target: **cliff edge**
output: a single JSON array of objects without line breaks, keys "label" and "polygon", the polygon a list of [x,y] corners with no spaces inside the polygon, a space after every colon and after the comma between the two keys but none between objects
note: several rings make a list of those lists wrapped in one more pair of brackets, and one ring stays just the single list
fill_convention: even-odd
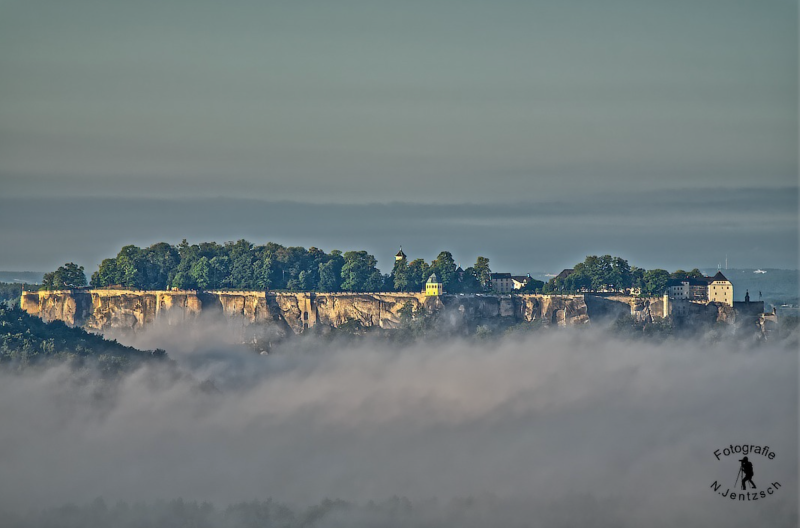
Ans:
[{"label": "cliff edge", "polygon": [[[337,327],[349,321],[356,321],[365,327],[396,328],[400,323],[402,309],[409,304],[415,312],[424,307],[428,311],[448,310],[457,322],[476,323],[495,318],[506,318],[514,322],[540,321],[545,325],[565,326],[587,324],[590,320],[590,312],[584,295],[553,296],[534,294],[496,295],[478,294],[429,297],[422,293],[334,293],[239,291],[163,291],[111,290],[99,289],[23,292],[20,304],[24,310],[47,321],[60,320],[71,326],[78,326],[101,333],[110,330],[139,331],[158,319],[173,325],[206,314],[217,314],[242,320],[244,324],[273,324],[288,332],[298,334],[317,325]],[[615,302],[617,310],[630,311],[629,304]]]}]

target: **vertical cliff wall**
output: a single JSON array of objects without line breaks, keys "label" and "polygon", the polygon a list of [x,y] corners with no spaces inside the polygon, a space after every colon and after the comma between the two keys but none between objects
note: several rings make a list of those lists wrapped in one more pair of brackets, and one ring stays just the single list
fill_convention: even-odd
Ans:
[{"label": "vertical cliff wall", "polygon": [[60,320],[71,326],[80,326],[93,331],[124,330],[139,331],[158,319],[172,325],[196,318],[202,314],[219,314],[227,318],[241,319],[244,324],[272,324],[284,332],[300,333],[317,325],[337,327],[349,321],[356,321],[366,327],[396,328],[400,323],[400,310],[409,303],[415,312],[423,307],[429,311],[447,310],[455,322],[478,323],[495,318],[516,322],[540,321],[544,324],[564,326],[589,323],[590,311],[583,295],[559,296],[535,295],[446,295],[429,298],[422,293],[304,293],[243,291],[206,291],[65,290],[55,291],[22,292],[21,308],[47,321]]},{"label": "vertical cliff wall", "polygon": [[630,315],[640,322],[647,322],[660,319],[665,317],[663,301],[660,297],[638,297],[619,295],[590,295],[586,294],[587,307],[593,320],[610,319],[615,319],[621,315]]}]

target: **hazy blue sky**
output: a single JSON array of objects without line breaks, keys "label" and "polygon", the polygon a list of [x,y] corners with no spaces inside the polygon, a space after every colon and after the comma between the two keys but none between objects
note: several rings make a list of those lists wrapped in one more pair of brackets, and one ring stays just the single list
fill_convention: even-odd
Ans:
[{"label": "hazy blue sky", "polygon": [[[399,243],[430,253],[475,239],[474,253],[482,253],[482,240],[492,239],[494,261],[518,269],[562,268],[586,253],[618,250],[641,262],[710,266],[731,252],[741,265],[797,267],[797,54],[797,2],[788,0],[648,1],[318,1],[263,1],[0,1],[0,206],[0,268],[46,269],[70,259],[92,266],[127,242],[180,241],[176,226],[197,240],[221,236],[287,243],[329,246],[312,225],[287,215],[242,230],[236,207],[205,206],[206,217],[191,225],[155,199],[180,201],[217,198],[300,202],[326,205],[325,229],[342,249],[368,246],[390,255]],[[393,203],[398,218],[383,218],[385,246],[360,209],[333,205]],[[598,200],[612,209],[580,214],[580,225],[567,226],[557,215],[509,215],[504,209],[591,211]],[[457,206],[439,209],[429,226],[402,223],[421,204]],[[93,225],[89,196],[115,197],[117,208]],[[546,262],[536,261],[543,245],[563,237]],[[464,214],[460,204],[485,204],[477,220]],[[694,205],[688,217],[674,208],[683,195]],[[136,218],[159,218],[165,230],[138,224]],[[698,198],[725,190],[709,208]],[[642,213],[624,217],[633,200]],[[102,243],[92,244],[93,230],[102,231]],[[748,210],[739,216],[726,200]],[[72,242],[80,228],[80,255]],[[49,198],[37,207],[30,197]],[[313,209],[297,206],[294,216]]]}]

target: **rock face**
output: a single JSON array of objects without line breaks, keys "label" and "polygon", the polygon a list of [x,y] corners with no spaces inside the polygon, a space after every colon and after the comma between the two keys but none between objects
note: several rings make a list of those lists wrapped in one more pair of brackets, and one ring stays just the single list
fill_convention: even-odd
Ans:
[{"label": "rock face", "polygon": [[[174,325],[205,314],[221,314],[228,318],[240,318],[244,324],[273,324],[286,333],[298,333],[318,325],[337,327],[349,321],[356,321],[366,327],[394,328],[400,324],[400,312],[408,303],[416,311],[423,307],[429,311],[447,310],[455,322],[475,323],[496,318],[509,318],[513,322],[541,321],[545,325],[569,326],[589,323],[591,313],[584,295],[551,296],[530,294],[520,295],[444,295],[440,297],[428,297],[421,293],[302,293],[247,291],[205,291],[65,290],[55,291],[22,292],[21,308],[47,321],[60,320],[71,326],[80,326],[93,331],[124,330],[139,331],[158,319]],[[618,309],[628,310],[628,304],[616,303]]]},{"label": "rock face", "polygon": [[[241,320],[243,326],[256,325],[269,326],[281,335],[297,334],[316,326],[338,327],[352,320],[364,327],[396,328],[400,323],[402,310],[408,303],[415,312],[423,308],[428,312],[445,311],[453,324],[469,324],[540,322],[546,326],[570,326],[615,319],[621,315],[632,315],[637,321],[646,323],[664,318],[667,307],[662,299],[619,296],[516,294],[512,295],[444,295],[431,298],[422,293],[305,293],[250,291],[204,291],[71,290],[23,292],[20,307],[46,321],[60,320],[70,325],[101,333],[113,330],[138,332],[157,320],[172,325],[207,315],[220,315],[231,320]],[[669,314],[677,324],[693,326],[713,324],[718,322],[743,324],[750,313],[738,305],[735,309],[719,303],[700,304],[685,302],[672,302]],[[753,313],[761,314],[760,306],[750,302]]]}]

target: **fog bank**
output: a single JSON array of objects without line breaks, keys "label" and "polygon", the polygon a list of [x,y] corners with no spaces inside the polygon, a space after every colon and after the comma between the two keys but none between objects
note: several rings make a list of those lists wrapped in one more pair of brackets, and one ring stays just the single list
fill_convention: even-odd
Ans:
[{"label": "fog bank", "polygon": [[[328,497],[363,503],[398,495],[417,501],[493,495],[521,518],[575,521],[577,512],[589,513],[597,525],[795,525],[797,520],[798,352],[775,344],[754,349],[723,343],[698,347],[685,340],[658,344],[617,340],[593,331],[547,333],[489,343],[419,343],[398,351],[375,343],[345,346],[320,343],[292,353],[262,356],[201,337],[196,341],[187,334],[167,352],[198,379],[212,378],[220,392],[202,392],[191,378],[176,379],[148,369],[138,370],[110,390],[98,381],[78,382],[63,368],[24,376],[0,374],[0,468],[0,511],[21,511],[104,497],[106,501],[207,500],[219,505],[269,497],[305,506]],[[776,481],[783,486],[773,495],[756,503],[730,501],[709,489],[714,480],[732,488],[740,456],[716,459],[712,452],[732,444],[769,445],[776,459],[751,454],[759,490]]]}]

